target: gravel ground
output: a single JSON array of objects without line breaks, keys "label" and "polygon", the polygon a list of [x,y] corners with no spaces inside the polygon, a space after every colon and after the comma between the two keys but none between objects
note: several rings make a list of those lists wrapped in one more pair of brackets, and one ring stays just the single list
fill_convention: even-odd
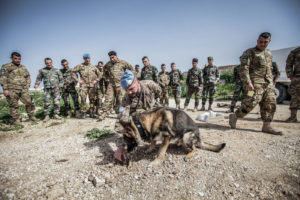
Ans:
[{"label": "gravel ground", "polygon": [[[225,120],[217,122],[196,122],[201,124],[200,132],[203,140],[214,144],[226,142],[227,146],[220,154],[198,149],[189,163],[184,161],[185,150],[172,146],[168,149],[165,160],[162,165],[154,168],[147,168],[148,164],[154,159],[156,152],[148,155],[143,154],[146,147],[140,148],[134,156],[130,167],[118,165],[112,156],[122,138],[118,135],[97,141],[84,137],[87,131],[96,128],[102,129],[106,126],[113,131],[115,119],[113,116],[100,123],[92,119],[79,120],[75,119],[60,120],[61,124],[50,126],[55,120],[46,123],[40,122],[36,124],[25,122],[25,128],[16,132],[0,132],[0,199],[159,199],[281,199],[300,199],[300,123],[287,124],[282,121],[289,116],[288,105],[278,105],[273,125],[284,132],[284,136],[274,136],[260,132],[262,124],[257,108],[244,119],[239,121],[235,130],[230,129],[228,123],[228,114],[224,113],[227,108],[215,108],[214,110],[225,114]],[[192,112],[188,110],[187,112],[194,120],[201,112]],[[175,100],[170,100],[173,105]],[[192,100],[190,107],[194,104]]]}]

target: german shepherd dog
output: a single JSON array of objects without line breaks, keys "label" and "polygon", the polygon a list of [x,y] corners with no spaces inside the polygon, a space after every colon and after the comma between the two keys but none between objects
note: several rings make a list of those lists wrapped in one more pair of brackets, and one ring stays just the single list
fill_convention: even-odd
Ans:
[{"label": "german shepherd dog", "polygon": [[128,153],[134,150],[138,146],[143,145],[143,141],[150,142],[150,146],[147,152],[152,152],[155,148],[156,142],[161,140],[162,144],[156,158],[151,164],[158,164],[164,160],[165,154],[170,142],[175,143],[179,146],[183,145],[187,149],[188,153],[185,158],[185,162],[186,161],[191,158],[196,148],[199,148],[215,152],[219,152],[227,145],[224,143],[217,145],[209,144],[201,141],[200,137],[199,128],[193,120],[184,112],[180,110],[172,108],[163,107],[159,107],[152,110],[144,112],[139,114],[128,123],[122,123],[124,130],[122,131],[127,148]]}]

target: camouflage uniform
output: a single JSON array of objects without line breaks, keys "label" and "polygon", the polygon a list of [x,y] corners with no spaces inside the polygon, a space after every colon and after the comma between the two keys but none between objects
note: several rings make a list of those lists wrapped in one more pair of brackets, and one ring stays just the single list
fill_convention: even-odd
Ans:
[{"label": "camouflage uniform", "polygon": [[160,72],[158,76],[158,82],[161,88],[162,92],[160,98],[160,104],[164,106],[169,106],[169,89],[170,77],[168,73],[166,72]]},{"label": "camouflage uniform", "polygon": [[123,60],[119,60],[115,63],[110,62],[106,63],[103,69],[104,70],[104,74],[105,80],[109,81],[107,88],[105,100],[103,108],[103,113],[101,117],[98,119],[103,119],[108,115],[113,105],[115,99],[115,110],[117,114],[120,106],[122,99],[124,95],[124,91],[121,86],[120,83],[121,76],[123,72],[127,69],[132,71],[133,72],[134,71],[131,65],[125,61]]},{"label": "camouflage uniform", "polygon": [[197,68],[196,69],[192,68],[188,71],[188,73],[186,83],[188,89],[184,106],[185,108],[189,105],[190,99],[193,94],[195,94],[195,108],[196,110],[199,104],[200,94],[200,88],[198,87],[201,87],[203,82],[202,73],[201,69]]},{"label": "camouflage uniform", "polygon": [[50,113],[51,109],[51,98],[53,99],[54,109],[54,114],[58,116],[60,109],[60,93],[59,88],[63,87],[63,77],[60,71],[52,66],[51,70],[47,67],[40,69],[36,79],[35,85],[40,85],[40,84],[43,79],[44,89],[44,96],[43,94],[44,100],[44,113],[47,117]]},{"label": "camouflage uniform", "polygon": [[272,122],[274,114],[276,110],[276,102],[274,89],[272,72],[271,68],[272,62],[272,57],[271,52],[267,49],[262,51],[256,47],[248,49],[244,52],[241,58],[241,67],[239,72],[241,80],[245,86],[252,82],[254,89],[254,95],[244,95],[242,100],[241,107],[235,113],[237,118],[242,118],[246,115],[258,104],[260,105],[260,111],[263,122]]},{"label": "camouflage uniform", "polygon": [[280,73],[278,66],[276,62],[272,62],[272,69],[273,81],[275,81],[278,77],[279,79]]},{"label": "camouflage uniform", "polygon": [[139,80],[141,80],[141,73],[136,71],[134,71],[135,77]]},{"label": "camouflage uniform", "polygon": [[90,64],[86,65],[87,64],[83,63],[78,65],[72,70],[72,75],[73,79],[78,82],[77,72],[80,76],[80,79],[85,82],[81,84],[80,83],[80,88],[81,108],[81,113],[85,114],[87,111],[87,107],[86,103],[87,95],[89,98],[90,108],[90,112],[92,115],[95,111],[95,103],[96,91],[94,81],[99,81],[101,77],[101,74],[98,69],[94,65]]},{"label": "camouflage uniform", "polygon": [[8,90],[10,94],[10,95],[5,98],[7,99],[10,109],[10,113],[12,117],[15,121],[19,119],[18,110],[18,102],[20,99],[22,103],[24,103],[29,117],[33,117],[34,115],[34,110],[35,108],[32,102],[32,99],[29,93],[29,89],[31,82],[30,75],[28,71],[24,65],[20,65],[18,66],[13,63],[9,63],[2,66],[0,72],[0,83],[2,86],[3,90]]},{"label": "camouflage uniform", "polygon": [[291,117],[287,120],[293,122],[297,121],[297,110],[299,109],[300,105],[300,47],[297,48],[290,52],[286,61],[286,72],[288,77],[292,77],[291,84],[288,90],[288,91],[291,96],[290,108],[291,112]]},{"label": "camouflage uniform", "polygon": [[219,72],[217,67],[216,66],[212,66],[208,65],[207,66],[206,65],[202,71],[203,73],[204,87],[202,93],[202,107],[204,107],[205,106],[208,95],[209,95],[209,102],[210,108],[213,103],[213,97],[216,91],[216,81],[219,80]]},{"label": "camouflage uniform", "polygon": [[149,66],[145,66],[142,68],[141,75],[141,80],[152,80],[157,83],[158,81],[158,72],[157,68],[151,65],[147,65]]},{"label": "camouflage uniform", "polygon": [[174,70],[176,71],[172,71],[169,73],[170,79],[170,84],[172,88],[172,93],[175,99],[176,107],[176,108],[180,108],[181,89],[181,83],[179,82],[183,81],[183,76],[179,69]]},{"label": "camouflage uniform", "polygon": [[103,105],[103,99],[105,95],[107,90],[107,86],[108,84],[106,80],[104,79],[103,70],[102,68],[102,71],[98,68],[101,74],[101,78],[100,80],[96,85],[97,96],[96,97],[97,113],[99,115],[101,114]]},{"label": "camouflage uniform", "polygon": [[77,82],[72,76],[72,69],[66,69],[68,70],[62,69],[60,69],[61,74],[62,72],[63,78],[63,83],[62,96],[66,110],[69,111],[71,110],[70,101],[70,94],[74,103],[75,111],[78,111],[79,109],[78,92],[77,94],[76,87]]},{"label": "camouflage uniform", "polygon": [[235,84],[233,98],[231,102],[231,106],[230,109],[232,113],[234,109],[236,104],[239,99],[241,91],[242,92],[244,96],[245,92],[245,89],[244,91],[243,86],[239,73],[241,67],[242,66],[238,65],[234,68],[233,81]]}]

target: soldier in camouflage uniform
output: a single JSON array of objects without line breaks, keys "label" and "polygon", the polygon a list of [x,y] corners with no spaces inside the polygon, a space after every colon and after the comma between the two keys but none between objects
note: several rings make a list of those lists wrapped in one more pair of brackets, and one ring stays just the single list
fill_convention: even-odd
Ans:
[{"label": "soldier in camouflage uniform", "polygon": [[163,64],[161,66],[161,71],[158,76],[158,82],[161,88],[161,89],[160,104],[164,106],[169,106],[169,91],[170,77],[167,71],[166,70],[166,66],[167,65]]},{"label": "soldier in camouflage uniform", "polygon": [[271,68],[272,62],[272,56],[270,50],[266,49],[271,40],[271,34],[266,32],[259,35],[257,42],[257,46],[249,49],[244,52],[241,59],[240,77],[246,90],[248,91],[246,96],[245,94],[242,100],[241,107],[233,114],[229,114],[229,123],[232,128],[236,128],[236,123],[238,118],[242,118],[252,111],[258,103],[260,107],[260,112],[263,123],[262,132],[278,135],[282,135],[282,132],[276,130],[271,127],[270,123],[272,122],[274,114],[276,110],[276,101],[274,89],[272,72]]},{"label": "soldier in camouflage uniform", "polygon": [[60,107],[60,91],[59,91],[63,86],[63,77],[60,71],[52,66],[52,59],[50,58],[45,58],[45,63],[46,67],[40,69],[38,74],[36,80],[34,88],[37,89],[42,81],[43,79],[44,89],[44,113],[45,117],[44,122],[48,121],[50,119],[49,114],[50,116],[51,106],[51,99],[53,99],[54,109],[54,119],[61,119],[61,117],[59,117]]},{"label": "soldier in camouflage uniform", "polygon": [[188,72],[186,83],[188,91],[187,92],[186,98],[184,106],[184,110],[186,110],[189,104],[191,96],[194,94],[195,94],[195,105],[193,111],[194,112],[196,112],[199,104],[200,94],[200,93],[202,86],[203,81],[202,74],[202,70],[197,67],[198,63],[198,59],[196,58],[195,57],[192,61],[192,66],[193,66]]},{"label": "soldier in camouflage uniform", "polygon": [[[81,105],[81,109],[82,119],[86,118],[87,107],[86,100],[88,95],[90,106],[90,110],[89,108],[90,113],[90,117],[93,118],[95,117],[95,110],[96,90],[96,83],[100,80],[101,76],[101,74],[97,68],[94,65],[90,64],[90,55],[88,54],[84,54],[83,57],[84,61],[83,63],[76,66],[72,71],[72,76],[74,79],[80,83],[80,91]],[[77,74],[78,72],[80,76],[80,80],[78,80]]]},{"label": "soldier in camouflage uniform", "polygon": [[121,76],[126,69],[133,71],[133,69],[131,65],[125,61],[123,60],[118,59],[117,54],[115,51],[110,51],[108,54],[110,58],[109,62],[105,64],[104,69],[104,75],[105,79],[109,81],[108,85],[104,104],[103,108],[103,112],[99,117],[99,121],[104,120],[109,113],[112,107],[113,107],[113,103],[114,99],[116,104],[115,107],[115,111],[117,114],[123,97],[124,95],[124,91],[121,86],[120,84],[120,80]]},{"label": "soldier in camouflage uniform", "polygon": [[178,109],[180,109],[180,105],[181,91],[182,91],[181,87],[183,80],[183,76],[180,70],[176,69],[176,67],[175,63],[171,63],[171,69],[172,69],[170,73],[169,72],[170,80],[170,84],[172,89],[172,93],[175,99],[176,107]]},{"label": "soldier in camouflage uniform", "polygon": [[273,83],[275,87],[276,83],[280,76],[280,72],[278,66],[276,62],[272,62],[272,68],[273,82]]},{"label": "soldier in camouflage uniform", "polygon": [[74,106],[77,119],[78,118],[80,118],[79,103],[78,98],[78,94],[76,90],[76,86],[77,82],[72,76],[72,69],[69,68],[69,64],[67,60],[65,59],[64,58],[61,62],[61,64],[63,67],[63,69],[60,69],[61,74],[62,72],[63,78],[63,82],[64,82],[62,90],[62,96],[66,110],[67,110],[68,118],[70,118],[72,117],[72,113],[70,103],[70,95],[74,103]]},{"label": "soldier in camouflage uniform", "polygon": [[145,55],[142,59],[142,61],[144,65],[143,69],[142,67],[141,76],[141,80],[152,80],[157,83],[158,81],[158,71],[156,67],[151,65],[150,66],[149,58],[146,56]]},{"label": "soldier in camouflage uniform", "polygon": [[135,76],[138,80],[142,80],[141,79],[140,66],[138,65],[139,64],[135,65]]},{"label": "soldier in camouflage uniform", "polygon": [[226,112],[229,113],[233,113],[236,104],[239,99],[241,92],[244,96],[245,92],[245,89],[244,91],[243,86],[239,73],[241,66],[239,65],[237,65],[234,69],[233,77],[234,87],[235,85],[234,89],[233,100],[232,98],[230,109]]},{"label": "soldier in camouflage uniform", "polygon": [[103,70],[103,62],[101,61],[99,61],[97,67],[99,71],[101,74],[101,78],[99,82],[98,82],[96,86],[97,94],[96,98],[97,112],[98,116],[102,114],[103,100],[104,97],[106,93],[107,89],[108,82],[104,79]]},{"label": "soldier in camouflage uniform", "polygon": [[213,57],[209,56],[211,57],[208,57],[208,65],[206,65],[202,71],[203,73],[204,87],[202,93],[202,106],[200,110],[203,111],[205,110],[205,106],[208,95],[209,95],[209,105],[208,110],[212,110],[213,98],[216,91],[216,84],[219,80],[219,73],[218,68],[214,65],[213,64]]},{"label": "soldier in camouflage uniform", "polygon": [[21,55],[14,51],[11,55],[12,62],[6,64],[1,67],[0,72],[0,83],[3,89],[3,92],[6,98],[10,108],[10,113],[14,121],[14,124],[21,124],[18,113],[18,101],[21,100],[21,102],[25,104],[26,110],[28,114],[29,120],[36,121],[34,114],[35,107],[32,102],[32,99],[29,93],[29,89],[31,82],[30,75],[26,67],[20,64],[21,60]]},{"label": "soldier in camouflage uniform", "polygon": [[290,122],[297,122],[297,112],[300,107],[300,47],[298,47],[290,52],[286,61],[286,71],[287,77],[291,80],[291,84],[289,87],[288,91],[291,96],[291,100],[290,105],[291,116],[285,121]]}]

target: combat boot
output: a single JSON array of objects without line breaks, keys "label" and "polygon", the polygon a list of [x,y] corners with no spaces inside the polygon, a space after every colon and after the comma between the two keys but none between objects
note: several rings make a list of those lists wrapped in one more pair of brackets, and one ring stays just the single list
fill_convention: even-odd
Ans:
[{"label": "combat boot", "polygon": [[38,120],[34,117],[36,116],[30,115],[29,118],[30,121],[36,121]]},{"label": "combat boot", "polygon": [[67,118],[71,118],[72,116],[72,111],[68,111],[67,114]]},{"label": "combat boot", "polygon": [[102,121],[107,117],[107,113],[106,112],[102,113],[98,118],[98,121]]},{"label": "combat boot", "polygon": [[228,113],[233,113],[234,111],[234,107],[231,106],[229,110],[225,112]]},{"label": "combat boot", "polygon": [[199,106],[195,106],[193,110],[193,112],[196,112],[198,107]]},{"label": "combat boot", "polygon": [[176,104],[176,109],[179,109],[180,111],[180,105],[178,104]]},{"label": "combat boot", "polygon": [[213,105],[209,104],[208,110],[213,111],[212,106]]},{"label": "combat boot", "polygon": [[82,113],[81,118],[84,119],[86,118],[86,113]]},{"label": "combat boot", "polygon": [[297,110],[291,110],[291,115],[286,121],[286,122],[291,123],[297,123]]},{"label": "combat boot", "polygon": [[79,120],[80,116],[80,111],[78,110],[76,110],[75,114],[76,118],[78,118]]},{"label": "combat boot", "polygon": [[49,115],[46,115],[43,121],[44,122],[46,122],[50,120],[50,119]]},{"label": "combat boot", "polygon": [[184,106],[184,109],[182,110],[187,111],[187,106]]},{"label": "combat boot", "polygon": [[21,125],[21,123],[20,119],[15,119],[13,123],[13,125]]},{"label": "combat boot", "polygon": [[262,132],[271,134],[276,135],[282,135],[282,132],[281,131],[277,131],[273,128],[272,128],[270,124],[272,123],[270,122],[263,122]]},{"label": "combat boot", "polygon": [[59,115],[55,114],[53,117],[54,119],[61,120],[62,119]]},{"label": "combat boot", "polygon": [[201,111],[205,111],[205,105],[202,105],[201,109],[199,110]]},{"label": "combat boot", "polygon": [[95,116],[94,112],[90,112],[90,118],[95,118]]},{"label": "combat boot", "polygon": [[236,127],[237,117],[235,113],[231,114],[229,116],[229,124],[232,129],[235,129]]}]

